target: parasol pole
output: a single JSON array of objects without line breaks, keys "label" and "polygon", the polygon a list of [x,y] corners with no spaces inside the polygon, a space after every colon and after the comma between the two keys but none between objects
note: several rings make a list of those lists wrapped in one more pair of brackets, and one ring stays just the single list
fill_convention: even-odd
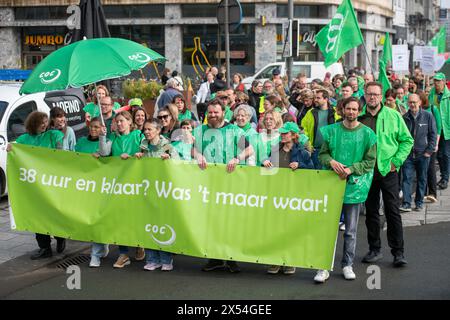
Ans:
[{"label": "parasol pole", "polygon": [[95,95],[97,99],[97,104],[99,108],[100,117],[102,126],[105,126],[104,118],[103,117],[100,103],[100,99],[98,94],[96,82],[94,83],[95,91]]}]

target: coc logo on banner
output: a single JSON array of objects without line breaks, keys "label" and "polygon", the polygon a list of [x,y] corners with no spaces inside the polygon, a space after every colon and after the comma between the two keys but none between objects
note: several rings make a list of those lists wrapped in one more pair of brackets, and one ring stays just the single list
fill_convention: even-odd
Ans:
[{"label": "coc logo on banner", "polygon": [[[161,227],[157,225],[147,224],[145,227],[145,231],[149,233],[150,233],[152,239],[157,243],[164,246],[168,246],[173,244],[175,242],[176,238],[176,233],[174,229],[170,226],[166,224],[162,226]],[[161,236],[163,238],[171,237],[169,239],[165,241],[161,240]]]}]

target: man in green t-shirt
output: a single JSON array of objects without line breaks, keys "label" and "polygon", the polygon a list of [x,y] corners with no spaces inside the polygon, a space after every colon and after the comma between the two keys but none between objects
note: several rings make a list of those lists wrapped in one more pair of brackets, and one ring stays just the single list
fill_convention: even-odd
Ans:
[{"label": "man in green t-shirt", "polygon": [[[193,133],[195,140],[193,151],[193,156],[202,170],[206,169],[208,163],[220,163],[227,164],[227,171],[232,172],[241,161],[246,159],[254,153],[253,149],[247,139],[245,138],[243,130],[236,126],[225,121],[225,105],[218,99],[213,99],[208,103],[207,124],[197,127]],[[235,261],[225,261],[214,259],[210,259],[207,264],[203,267],[202,271],[210,271],[227,267],[232,273],[241,271]]]},{"label": "man in green t-shirt", "polygon": [[[368,127],[359,122],[357,117],[362,108],[359,99],[353,97],[343,100],[343,107],[342,111],[344,120],[340,122],[324,127],[320,129],[323,139],[321,150],[319,156],[319,160],[325,168],[331,168],[342,180],[347,179],[342,211],[343,211],[345,227],[343,257],[341,262],[344,278],[348,280],[354,280],[356,276],[352,268],[353,261],[355,256],[356,246],[356,239],[358,220],[362,204],[366,199],[369,192],[373,176],[373,170],[376,160],[376,143],[377,139],[375,133]],[[323,283],[328,279],[330,273],[326,270],[319,270],[314,279],[316,282]]]}]

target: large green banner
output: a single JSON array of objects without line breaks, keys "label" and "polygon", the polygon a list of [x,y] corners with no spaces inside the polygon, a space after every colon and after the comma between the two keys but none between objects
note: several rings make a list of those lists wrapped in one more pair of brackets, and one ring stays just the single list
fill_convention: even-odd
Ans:
[{"label": "large green banner", "polygon": [[332,269],[340,215],[345,185],[333,172],[312,170],[268,169],[256,167],[238,167],[233,173],[226,173],[226,165],[211,165],[201,171],[196,164],[177,161],[147,158],[122,160],[116,157],[95,159],[92,155],[15,144],[8,156],[8,179],[9,197],[16,229],[54,235],[75,240],[143,247],[192,256],[319,269]]}]

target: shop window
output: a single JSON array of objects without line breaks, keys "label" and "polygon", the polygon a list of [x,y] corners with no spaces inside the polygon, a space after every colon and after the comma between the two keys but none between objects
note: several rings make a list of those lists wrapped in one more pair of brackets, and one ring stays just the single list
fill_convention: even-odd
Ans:
[{"label": "shop window", "polygon": [[[318,61],[318,55],[317,57],[318,47],[316,41],[316,35],[323,26],[305,25],[300,25],[299,50],[299,57],[294,57],[294,61]],[[283,44],[282,25],[277,25],[277,61],[285,61],[282,57],[283,48]]]},{"label": "shop window", "polygon": [[[208,65],[222,65],[225,61],[225,38],[223,32],[218,36],[218,25],[189,25],[183,27],[183,68],[182,73],[192,76],[201,76]],[[254,72],[255,58],[254,50],[255,46],[255,25],[240,25],[238,29],[230,33],[230,57],[231,73],[238,72],[245,74],[250,74]]]}]

